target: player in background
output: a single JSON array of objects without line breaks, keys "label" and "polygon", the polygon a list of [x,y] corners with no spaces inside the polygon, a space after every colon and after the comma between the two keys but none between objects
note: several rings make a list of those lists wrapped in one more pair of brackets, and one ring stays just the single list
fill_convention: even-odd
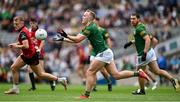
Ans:
[{"label": "player in background", "polygon": [[[38,26],[38,22],[35,18],[31,18],[29,22],[30,28],[29,30],[31,37],[32,40],[35,45],[36,51],[38,55],[39,61],[40,64],[43,69],[44,67],[44,52],[45,54],[44,49],[45,40],[39,40],[35,38],[35,33],[39,27]],[[36,90],[35,81],[34,75],[32,69],[31,70],[30,66],[28,66],[29,77],[31,82],[32,87],[28,90],[31,91],[32,91]],[[55,89],[55,85],[56,85],[55,81],[48,81],[50,82],[51,90],[54,91]]]},{"label": "player in background", "polygon": [[[61,36],[60,35],[58,39],[55,40],[70,42],[68,43],[78,43],[86,39],[87,38],[91,44],[95,52],[95,57],[91,62],[89,67],[86,73],[86,88],[84,94],[83,94],[78,98],[83,99],[88,99],[93,88],[96,83],[96,73],[102,69],[104,66],[110,75],[117,80],[120,79],[132,77],[139,77],[144,78],[147,80],[148,80],[148,76],[141,70],[137,71],[130,71],[126,70],[122,71],[119,72],[116,67],[115,64],[113,57],[114,56],[112,51],[107,45],[104,40],[100,30],[99,30],[97,25],[93,22],[96,17],[96,15],[93,11],[89,10],[86,10],[83,15],[82,19],[82,23],[84,27],[78,35],[74,36],[72,36],[66,33],[63,29],[59,28],[58,31],[58,32]],[[64,38],[60,37],[63,36]]]},{"label": "player in background", "polygon": [[13,25],[16,31],[17,30],[19,32],[18,41],[14,43],[9,44],[8,46],[11,48],[20,49],[22,52],[16,59],[14,63],[11,66],[12,73],[13,77],[13,87],[10,89],[4,92],[6,94],[18,94],[20,92],[19,89],[18,85],[19,83],[19,74],[18,70],[27,64],[28,65],[30,66],[33,71],[34,72],[35,72],[38,77],[44,79],[48,79],[48,80],[60,82],[64,87],[66,90],[67,83],[67,79],[65,77],[59,78],[51,74],[45,72],[39,63],[39,59],[37,54],[36,51],[33,41],[32,42],[31,37],[29,31],[26,27],[25,25],[25,21],[23,17],[21,16],[17,16],[13,18]]},{"label": "player in background", "polygon": [[[111,47],[112,49],[112,44],[109,34],[106,29],[99,26],[99,20],[100,20],[97,16],[94,20],[94,21],[98,27],[98,29],[103,33],[101,33],[103,37],[103,38],[110,49]],[[110,78],[110,76],[106,70],[105,68],[102,68],[100,71],[106,80],[108,84],[108,91],[112,91],[112,82]],[[95,56],[95,54],[94,50],[90,44],[89,45],[90,59],[91,62],[94,58]],[[93,91],[97,91],[96,86],[93,88]]]},{"label": "player in background", "polygon": [[[149,66],[146,66],[145,70],[144,71],[149,77],[152,81],[153,83],[153,85],[151,89],[154,90],[158,87],[157,86],[158,83],[155,78],[149,70],[148,71]],[[154,49],[158,43],[158,40],[154,37],[153,36],[151,33],[148,33],[151,41],[151,47]],[[132,45],[136,44],[135,43],[135,40],[133,36],[134,35],[130,35],[128,40],[131,40],[125,44],[124,47],[126,49]],[[145,89],[147,88],[146,86]]]},{"label": "player in background", "polygon": [[83,45],[78,44],[77,47],[77,54],[79,58],[79,61],[76,71],[78,75],[82,80],[83,81],[83,85],[85,85],[86,79],[86,71],[87,57],[85,53]]},{"label": "player in background", "polygon": [[[151,71],[155,74],[163,76],[171,82],[176,91],[178,91],[180,90],[180,86],[177,79],[172,77],[167,71],[159,69],[156,59],[157,59],[153,48],[150,46],[151,42],[150,37],[147,33],[145,27],[145,26],[140,20],[140,15],[135,13],[133,14],[132,14],[130,18],[132,26],[134,27],[134,31],[135,45],[138,55],[137,59],[138,63],[137,65],[138,69],[140,69],[145,70],[147,65],[149,66],[150,70]],[[132,93],[132,94],[137,95],[145,95],[145,89],[144,91],[145,84],[145,80],[139,77],[139,80],[140,90],[137,90]]]}]

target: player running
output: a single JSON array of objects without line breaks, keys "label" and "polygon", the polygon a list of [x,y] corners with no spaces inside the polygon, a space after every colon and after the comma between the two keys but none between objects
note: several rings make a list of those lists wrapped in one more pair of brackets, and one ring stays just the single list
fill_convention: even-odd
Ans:
[{"label": "player running", "polygon": [[86,80],[86,76],[85,73],[86,75],[86,70],[87,58],[85,53],[84,48],[83,46],[79,44],[78,46],[77,44],[77,54],[79,58],[79,61],[76,71],[78,75],[82,80],[83,81],[83,85],[85,85]]},{"label": "player running", "polygon": [[125,78],[134,77],[139,77],[144,78],[148,80],[148,76],[141,70],[135,72],[126,70],[119,72],[118,71],[116,68],[115,63],[113,57],[113,53],[111,49],[109,48],[108,47],[104,40],[102,35],[97,25],[93,22],[96,16],[94,12],[90,10],[86,10],[83,15],[82,20],[82,24],[84,25],[84,29],[82,29],[80,33],[76,36],[67,35],[62,29],[59,29],[58,32],[65,38],[59,38],[59,40],[68,42],[73,43],[78,43],[82,41],[87,38],[91,44],[93,49],[94,49],[95,55],[95,57],[90,64],[90,65],[86,73],[86,88],[84,94],[83,94],[78,98],[83,99],[88,99],[92,90],[92,89],[96,83],[96,73],[104,67],[105,67],[108,72],[109,73],[113,76],[112,77],[116,79],[116,80]]},{"label": "player running", "polygon": [[[100,31],[103,37],[103,38],[110,49],[112,46],[112,44],[109,34],[106,29],[103,28],[99,26],[99,19],[97,16],[94,20],[94,21],[98,27],[98,28]],[[112,82],[110,78],[110,76],[106,70],[105,68],[102,68],[100,71],[106,80],[108,84],[108,91],[112,91]],[[94,51],[94,50],[90,44],[89,45],[90,57],[90,61],[92,61],[96,55]],[[93,91],[97,91],[96,86],[93,88]]]},{"label": "player running", "polygon": [[21,49],[22,53],[19,55],[15,61],[11,66],[11,68],[13,76],[13,87],[7,91],[3,92],[6,94],[18,94],[20,92],[18,87],[19,81],[19,74],[18,70],[27,64],[28,65],[30,66],[33,71],[34,72],[35,72],[37,76],[43,79],[47,79],[49,80],[61,82],[64,87],[66,90],[67,83],[67,79],[65,77],[59,78],[51,74],[45,72],[39,63],[38,55],[37,55],[35,47],[33,42],[32,42],[30,34],[27,28],[26,29],[24,22],[25,24],[24,18],[20,16],[17,16],[13,18],[13,24],[15,28],[19,33],[18,40],[18,42],[9,44],[8,46],[11,48]]},{"label": "player running", "polygon": [[[31,18],[29,22],[30,26],[29,33],[30,31],[31,38],[33,42],[35,45],[36,51],[38,54],[39,62],[42,68],[44,68],[44,52],[45,54],[44,49],[45,40],[39,40],[35,38],[35,33],[39,27],[38,26],[38,22],[35,18]],[[32,69],[31,70],[30,66],[28,66],[29,77],[31,82],[32,87],[28,90],[31,91],[32,91],[36,90],[35,81],[34,75]],[[56,85],[55,81],[48,81],[50,82],[51,90],[54,91],[55,89],[55,85]]]},{"label": "player running", "polygon": [[[147,65],[144,71],[149,77],[152,81],[153,83],[153,85],[151,89],[154,90],[158,87],[157,86],[158,83],[155,78],[148,69],[150,67],[148,66]],[[158,40],[154,37],[153,36],[150,32],[149,35],[151,42],[151,47],[154,49],[158,43]],[[129,38],[131,38],[127,40],[131,40],[125,44],[124,47],[126,49],[132,45],[136,44],[135,43],[135,40],[132,34],[131,36],[130,34]],[[145,89],[147,88],[146,86]]]},{"label": "player running", "polygon": [[[137,63],[138,69],[142,69],[145,70],[147,64],[149,66],[151,71],[156,74],[159,75],[163,76],[169,80],[172,84],[176,91],[180,91],[180,86],[177,79],[172,77],[167,71],[159,69],[158,65],[156,61],[156,56],[154,51],[153,48],[150,47],[150,43],[151,41],[149,36],[146,32],[145,26],[140,20],[140,15],[138,14],[132,14],[130,20],[131,18],[131,23],[134,27],[135,29],[134,31],[135,45],[138,55],[138,60],[137,58],[138,64]],[[145,95],[144,84],[145,83],[144,79],[143,79],[139,77],[139,81],[140,89],[139,91],[137,90],[132,93],[132,94],[137,95]]]}]

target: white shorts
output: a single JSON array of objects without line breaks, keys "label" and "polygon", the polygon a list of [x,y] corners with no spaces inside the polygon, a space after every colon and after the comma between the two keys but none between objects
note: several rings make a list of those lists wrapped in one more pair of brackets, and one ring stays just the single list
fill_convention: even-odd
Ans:
[{"label": "white shorts", "polygon": [[90,62],[96,57],[91,55],[90,58]]},{"label": "white shorts", "polygon": [[113,59],[114,55],[111,49],[108,49],[104,51],[100,53],[99,53],[95,56],[90,56],[90,61],[94,60],[95,59],[109,64],[114,58]]},{"label": "white shorts", "polygon": [[141,61],[141,57],[143,56],[138,56],[137,59],[137,66],[144,66],[148,64],[153,61],[157,60],[157,58],[153,48],[152,48],[147,52],[146,61]]}]

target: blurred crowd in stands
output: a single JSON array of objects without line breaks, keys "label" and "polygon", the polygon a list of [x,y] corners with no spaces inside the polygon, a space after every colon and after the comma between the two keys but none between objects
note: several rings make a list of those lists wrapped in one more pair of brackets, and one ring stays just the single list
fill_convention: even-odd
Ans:
[{"label": "blurred crowd in stands", "polygon": [[[90,9],[94,11],[100,19],[100,24],[104,27],[115,32],[120,30],[124,34],[128,36],[131,32],[130,31],[130,21],[129,17],[133,12],[137,12],[141,14],[142,20],[148,27],[148,31],[152,33],[160,42],[160,43],[167,40],[177,36],[179,34],[173,29],[180,27],[180,0],[0,0],[0,31],[4,31],[8,34],[16,34],[13,28],[12,20],[14,16],[20,15],[25,17],[27,25],[28,27],[28,18],[35,17],[39,22],[40,28],[45,28],[48,32],[48,38],[46,42],[46,49],[45,47],[47,53],[45,58],[47,63],[46,64],[46,71],[51,72],[56,75],[65,76],[69,77],[70,73],[74,70],[78,62],[78,57],[76,51],[76,45],[67,44],[61,43],[54,43],[50,38],[55,35],[57,27],[61,27],[64,28],[66,32],[73,35],[77,34],[80,30],[82,28],[81,23],[81,17],[83,13],[86,9]],[[7,81],[8,77],[9,68],[19,51],[5,47],[4,42],[0,42],[0,64],[2,68],[0,68],[0,81]],[[160,56],[158,62],[161,68],[170,70],[175,72],[176,74],[179,73],[180,65],[180,59],[176,55],[169,60],[167,60],[164,56]],[[130,70],[133,70],[135,65],[131,65],[128,61],[123,61],[124,67]],[[120,33],[112,35],[112,39],[118,38],[119,34]],[[85,46],[85,53],[89,53]],[[117,40],[115,40],[114,42],[116,47]],[[123,46],[118,47],[120,50]]]}]

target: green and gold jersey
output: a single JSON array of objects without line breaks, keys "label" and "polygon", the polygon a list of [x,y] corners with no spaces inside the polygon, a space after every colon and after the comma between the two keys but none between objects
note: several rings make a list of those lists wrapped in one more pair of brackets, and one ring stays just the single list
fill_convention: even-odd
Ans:
[{"label": "green and gold jersey", "polygon": [[145,45],[145,40],[142,38],[147,35],[146,29],[144,24],[141,23],[139,24],[135,27],[134,35],[135,41],[135,46],[139,57],[140,56],[144,53],[143,52]]},{"label": "green and gold jersey", "polygon": [[[107,40],[109,38],[109,34],[106,29],[102,28],[103,27],[98,27],[98,28],[100,32],[103,37],[103,38],[106,42],[106,38]],[[90,54],[91,56],[95,56],[96,55],[93,47]]]},{"label": "green and gold jersey", "polygon": [[99,29],[97,25],[93,22],[90,23],[90,24],[83,29],[80,33],[81,34],[85,35],[88,39],[90,41],[90,45],[91,43],[93,50],[94,48],[95,55],[96,55],[101,52],[106,51],[104,50],[108,49],[108,47],[106,43],[105,44],[105,40],[104,40],[100,30]]}]

